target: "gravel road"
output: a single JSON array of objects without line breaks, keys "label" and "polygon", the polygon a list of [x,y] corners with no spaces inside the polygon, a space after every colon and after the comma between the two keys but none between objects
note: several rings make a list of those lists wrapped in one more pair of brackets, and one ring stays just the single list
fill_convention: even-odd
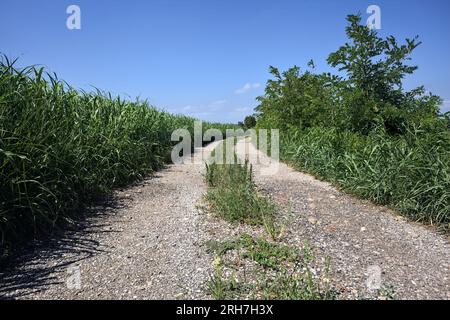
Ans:
[{"label": "gravel road", "polygon": [[[0,299],[199,299],[210,298],[205,291],[205,284],[212,272],[213,257],[207,254],[204,244],[206,240],[231,238],[244,232],[256,235],[264,233],[262,229],[243,225],[232,226],[203,212],[199,206],[206,187],[203,179],[204,167],[201,154],[209,154],[218,144],[214,143],[194,153],[197,164],[171,165],[142,182],[125,190],[115,192],[111,199],[91,209],[92,213],[77,228],[42,244],[35,244],[0,273]],[[254,162],[256,184],[261,193],[273,198],[280,208],[280,220],[287,229],[282,241],[294,247],[302,247],[307,240],[315,249],[315,256],[324,264],[327,256],[331,259],[333,285],[339,292],[338,299],[450,299],[449,272],[450,250],[448,239],[429,228],[410,222],[387,209],[342,193],[329,184],[280,164],[276,174],[263,175],[261,169],[267,166],[269,158],[257,151],[249,141],[241,140],[237,145],[238,155],[244,159],[246,148],[251,154],[260,156],[260,162]]]},{"label": "gravel road", "polygon": [[271,197],[282,208],[281,216],[287,232],[284,241],[294,246],[299,246],[305,241],[309,241],[318,251],[316,255],[322,258],[328,256],[331,260],[335,285],[341,293],[339,299],[370,299],[374,298],[417,299],[450,299],[450,246],[447,238],[424,226],[411,222],[384,207],[374,205],[343,193],[328,183],[319,181],[309,175],[298,172],[280,162],[277,173],[269,175],[263,174],[270,162],[269,158],[256,149],[248,140],[240,140],[237,145],[238,156],[242,159],[249,157],[255,171],[255,180],[261,192]]},{"label": "gravel road", "polygon": [[209,155],[218,143],[214,143],[194,153],[196,164],[171,165],[141,183],[126,190],[116,192],[111,201],[94,209],[95,213],[88,218],[76,231],[65,233],[64,237],[35,247],[32,251],[20,257],[14,263],[15,267],[0,273],[0,298],[7,299],[181,299],[186,298],[195,299],[208,298],[205,293],[204,285],[211,273],[211,257],[207,256],[202,246],[207,236],[202,225],[201,211],[196,207],[206,189],[203,179],[204,164],[202,160],[202,152]]}]

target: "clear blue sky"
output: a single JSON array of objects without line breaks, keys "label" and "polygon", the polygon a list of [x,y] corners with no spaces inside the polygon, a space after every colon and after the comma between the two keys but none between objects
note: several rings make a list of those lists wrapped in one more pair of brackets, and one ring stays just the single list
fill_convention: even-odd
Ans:
[{"label": "clear blue sky", "polygon": [[[419,34],[423,43],[416,51],[412,62],[420,67],[414,76],[407,78],[406,85],[410,88],[423,84],[429,90],[447,100],[444,108],[450,109],[450,45],[448,33],[450,29],[450,0],[397,0],[393,1],[337,0],[177,0],[77,0],[28,0],[2,0],[0,14],[0,51],[11,57],[20,57],[20,65],[39,64],[46,66],[75,87],[89,89],[91,85],[118,94],[147,99],[155,106],[177,113],[186,113],[206,120],[238,122],[256,106],[255,97],[262,94],[269,75],[267,71],[270,64],[284,69],[294,65],[304,66],[313,57],[320,71],[329,70],[325,61],[328,54],[344,43],[345,18],[347,14],[361,12],[366,20],[366,9],[371,4],[380,5],[382,12],[382,35],[392,34],[401,39]],[[80,5],[81,11],[82,29],[69,31],[66,27],[66,8],[72,4]]]}]

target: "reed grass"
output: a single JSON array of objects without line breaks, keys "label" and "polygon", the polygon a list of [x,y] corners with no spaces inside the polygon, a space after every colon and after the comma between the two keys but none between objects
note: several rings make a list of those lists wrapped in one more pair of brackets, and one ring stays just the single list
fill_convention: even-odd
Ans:
[{"label": "reed grass", "polygon": [[381,132],[374,132],[368,136],[363,136],[356,133],[323,128],[313,128],[308,130],[298,131],[290,131],[282,133],[281,150],[281,157],[301,170],[307,171],[318,177],[331,181],[346,191],[379,204],[390,206],[415,221],[433,225],[448,231],[450,222],[450,131],[429,132],[417,131],[410,131],[404,135],[394,136],[388,136]]},{"label": "reed grass", "polygon": [[[100,91],[86,92],[76,90],[58,79],[56,75],[47,73],[44,68],[30,67],[17,69],[14,62],[3,56],[0,63],[0,258],[8,255],[12,250],[30,239],[53,232],[57,226],[73,222],[82,210],[99,196],[109,192],[114,188],[124,186],[156,170],[169,160],[172,146],[171,135],[175,129],[184,128],[192,132],[195,119],[180,115],[176,116],[159,110],[144,102],[130,102]],[[204,130],[213,127],[224,130],[227,125],[204,124]]]}]

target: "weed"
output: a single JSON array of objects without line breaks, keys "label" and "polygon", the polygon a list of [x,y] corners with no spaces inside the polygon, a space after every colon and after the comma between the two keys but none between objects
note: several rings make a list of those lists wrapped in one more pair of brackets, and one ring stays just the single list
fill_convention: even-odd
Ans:
[{"label": "weed", "polygon": [[207,289],[210,293],[214,299],[219,300],[231,299],[235,297],[235,296],[239,290],[239,286],[234,277],[232,275],[231,279],[225,279],[223,273],[223,268],[220,256],[217,256],[215,260],[214,267],[214,273],[211,277],[207,284]]},{"label": "weed", "polygon": [[[267,241],[262,238],[257,238],[244,234],[238,238],[222,242],[214,241],[208,242],[209,250],[217,255],[215,262],[215,272],[208,284],[208,290],[215,299],[250,297],[254,298],[288,300],[286,299],[303,300],[311,300],[334,299],[336,294],[329,287],[328,281],[325,286],[321,286],[320,280],[312,275],[307,264],[312,262],[308,244],[303,251],[281,244]],[[232,277],[224,277],[224,265],[232,267],[233,264],[243,264],[248,266],[243,268],[237,268]],[[240,261],[229,261],[225,264],[222,259],[230,259],[226,254],[230,251],[234,251],[238,254],[230,255],[236,259]],[[239,259],[256,262],[256,266],[250,267]],[[327,279],[330,270],[326,269],[323,277]],[[245,268],[254,268],[249,271]]]},{"label": "weed", "polygon": [[210,187],[206,195],[206,199],[210,206],[211,211],[227,221],[234,223],[245,223],[253,225],[267,225],[273,221],[276,210],[275,205],[268,199],[258,195],[252,179],[252,169],[247,160],[243,165],[237,164],[219,164],[215,163],[207,165],[205,179]]}]

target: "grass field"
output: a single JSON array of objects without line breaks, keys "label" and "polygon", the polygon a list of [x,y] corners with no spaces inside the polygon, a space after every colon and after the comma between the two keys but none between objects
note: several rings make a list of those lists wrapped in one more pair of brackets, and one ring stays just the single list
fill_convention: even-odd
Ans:
[{"label": "grass field", "polygon": [[[45,70],[32,67],[17,70],[13,63],[4,56],[0,64],[0,257],[7,256],[11,250],[30,239],[51,233],[56,227],[73,221],[83,209],[100,195],[110,192],[113,188],[126,185],[156,170],[170,160],[170,152],[173,146],[171,135],[175,129],[184,128],[192,132],[195,119],[184,116],[178,116],[157,110],[144,102],[131,102],[100,92],[82,92],[72,88],[52,75],[46,74]],[[225,131],[226,125],[203,124],[204,130],[214,127]]]},{"label": "grass field", "polygon": [[341,132],[335,129],[313,128],[308,130],[284,132],[282,136],[281,147],[281,158],[297,168],[334,183],[346,191],[379,204],[391,206],[411,219],[433,225],[449,230],[450,221],[450,132],[427,133],[423,132],[411,132],[397,137],[387,136],[381,133],[374,133],[368,136],[364,136],[349,132]]}]

